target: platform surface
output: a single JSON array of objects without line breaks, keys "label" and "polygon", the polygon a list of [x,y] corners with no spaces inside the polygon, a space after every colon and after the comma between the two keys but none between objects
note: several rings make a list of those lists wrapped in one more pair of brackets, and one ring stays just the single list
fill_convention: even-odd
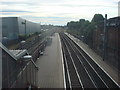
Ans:
[{"label": "platform surface", "polygon": [[64,80],[63,73],[63,67],[61,53],[60,38],[58,33],[56,33],[50,38],[53,40],[49,41],[49,42],[44,52],[44,55],[39,57],[39,58],[36,63],[39,67],[40,68],[38,72],[38,86],[41,88],[64,88],[64,82],[63,78]]}]

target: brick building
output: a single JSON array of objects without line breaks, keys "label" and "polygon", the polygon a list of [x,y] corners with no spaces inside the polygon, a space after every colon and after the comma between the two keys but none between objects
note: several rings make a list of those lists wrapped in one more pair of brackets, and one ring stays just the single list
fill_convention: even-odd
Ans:
[{"label": "brick building", "polygon": [[102,50],[103,52],[102,48],[103,50],[103,35],[104,23],[102,22],[100,22],[98,26],[96,24],[96,28],[93,33],[93,48],[96,52],[97,51],[98,54],[102,55]]},{"label": "brick building", "polygon": [[[120,17],[113,17],[115,18],[111,18],[107,20],[106,29],[106,36],[105,34],[106,40],[106,47],[105,58],[106,58],[105,60],[109,62],[113,65],[117,67],[118,67],[120,58],[120,37],[119,39],[120,33]],[[102,56],[103,56],[104,52],[104,42],[105,44],[104,37],[104,22],[100,22],[100,24],[96,26],[96,30],[94,31],[93,38],[93,47],[96,52]]]},{"label": "brick building", "polygon": [[107,44],[108,50],[108,57],[111,61],[111,63],[113,63],[117,65],[118,63],[118,61],[117,61],[119,57],[120,53],[120,39],[119,38],[120,32],[119,28],[120,30],[120,17],[117,17],[109,19],[107,25],[108,23],[107,27],[108,31],[108,40]]}]

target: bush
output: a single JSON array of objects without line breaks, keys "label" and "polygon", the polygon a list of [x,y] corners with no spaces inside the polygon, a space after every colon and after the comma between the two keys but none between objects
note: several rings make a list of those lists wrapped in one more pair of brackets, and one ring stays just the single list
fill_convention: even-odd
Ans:
[{"label": "bush", "polygon": [[25,35],[19,35],[19,39],[20,41],[25,40]]}]

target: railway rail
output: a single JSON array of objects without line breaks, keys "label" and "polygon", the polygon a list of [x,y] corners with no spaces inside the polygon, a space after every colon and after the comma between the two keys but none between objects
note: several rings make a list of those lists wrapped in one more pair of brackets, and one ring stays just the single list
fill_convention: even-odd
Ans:
[{"label": "railway rail", "polygon": [[62,46],[63,56],[64,62],[65,74],[66,84],[66,88],[72,89],[76,88],[80,88],[84,90],[86,88],[96,88],[94,89],[103,88],[109,89],[114,88],[120,88],[119,85],[116,84],[102,69],[87,55],[79,46],[66,35],[64,33],[60,33],[60,35]]}]

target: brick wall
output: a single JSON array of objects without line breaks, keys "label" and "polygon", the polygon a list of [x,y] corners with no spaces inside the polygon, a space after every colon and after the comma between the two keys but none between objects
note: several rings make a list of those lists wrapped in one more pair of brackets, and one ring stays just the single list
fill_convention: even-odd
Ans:
[{"label": "brick wall", "polygon": [[[120,33],[120,17],[117,17],[109,19],[107,21],[107,28],[106,26],[107,30],[106,28],[107,32],[106,34],[107,36],[107,40],[106,55],[106,61],[110,62],[111,64],[117,67],[118,67],[119,62],[118,61],[120,58],[120,37],[119,39]],[[103,35],[104,28],[103,24],[105,23],[103,22],[99,24],[94,32],[93,37],[93,45],[94,49],[98,54],[102,56],[103,54],[103,39],[104,33]]]}]

